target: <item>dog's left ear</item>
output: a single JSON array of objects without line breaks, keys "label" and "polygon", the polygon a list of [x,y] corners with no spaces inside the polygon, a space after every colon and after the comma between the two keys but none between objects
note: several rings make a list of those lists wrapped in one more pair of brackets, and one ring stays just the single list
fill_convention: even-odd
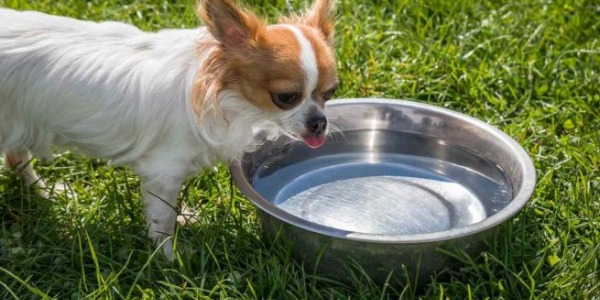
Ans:
[{"label": "dog's left ear", "polygon": [[313,6],[309,9],[307,11],[302,19],[302,23],[316,28],[320,30],[323,34],[327,40],[329,44],[333,44],[334,42],[335,21],[336,5],[337,0],[315,0]]}]

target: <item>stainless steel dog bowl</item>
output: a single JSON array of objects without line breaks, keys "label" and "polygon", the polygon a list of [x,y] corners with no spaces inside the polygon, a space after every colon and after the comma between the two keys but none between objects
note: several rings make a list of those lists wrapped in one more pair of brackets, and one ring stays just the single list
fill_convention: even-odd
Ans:
[{"label": "stainless steel dog bowl", "polygon": [[300,142],[291,142],[285,138],[266,143],[259,149],[231,163],[232,176],[240,190],[258,207],[265,232],[271,238],[276,237],[291,244],[294,252],[306,265],[319,273],[343,279],[357,266],[377,282],[385,281],[389,274],[421,280],[452,265],[452,252],[458,250],[475,256],[480,252],[493,229],[519,212],[530,198],[535,186],[535,170],[526,152],[509,136],[483,122],[459,113],[433,106],[400,100],[376,99],[341,99],[327,103],[328,120],[338,129],[321,148],[311,149]]}]

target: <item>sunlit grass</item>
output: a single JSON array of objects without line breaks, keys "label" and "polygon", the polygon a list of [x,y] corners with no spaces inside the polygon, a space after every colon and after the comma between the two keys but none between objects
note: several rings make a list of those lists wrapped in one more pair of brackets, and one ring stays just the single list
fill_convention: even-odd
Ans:
[{"label": "sunlit grass", "polygon": [[[260,237],[260,228],[251,204],[235,190],[224,165],[187,183],[179,197],[200,212],[200,222],[178,230],[176,240],[180,253],[173,264],[156,255],[154,245],[145,237],[138,179],[129,171],[67,153],[58,155],[54,161],[36,164],[40,174],[51,182],[61,181],[69,183],[71,190],[49,202],[35,197],[5,169],[0,172],[0,299],[158,298],[337,299],[421,298],[434,299],[591,299],[600,297],[600,6],[596,1],[475,1],[341,0],[338,17],[337,52],[341,87],[338,97],[382,97],[411,99],[453,109],[484,120],[502,129],[521,143],[533,158],[538,174],[537,191],[524,211],[501,228],[489,250],[480,257],[458,256],[464,267],[447,271],[448,279],[434,279],[422,289],[397,289],[370,283],[358,274],[349,284],[321,277],[294,261],[288,248],[265,244]],[[21,9],[30,9],[91,20],[116,20],[129,22],[146,30],[199,26],[192,1],[100,1],[0,0],[0,6]],[[307,0],[244,0],[246,4],[271,18],[306,6]]]}]

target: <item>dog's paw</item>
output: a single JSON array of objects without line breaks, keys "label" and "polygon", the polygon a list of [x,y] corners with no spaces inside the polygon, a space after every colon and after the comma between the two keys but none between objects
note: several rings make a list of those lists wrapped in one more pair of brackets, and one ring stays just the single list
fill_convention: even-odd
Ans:
[{"label": "dog's paw", "polygon": [[44,198],[49,199],[54,199],[57,197],[64,197],[70,199],[77,199],[77,193],[66,183],[58,181],[52,184],[47,187],[39,188],[39,195]]},{"label": "dog's paw", "polygon": [[177,221],[181,226],[190,225],[195,223],[199,220],[198,217],[198,212],[190,209],[184,204],[183,203],[180,214],[177,217]]}]

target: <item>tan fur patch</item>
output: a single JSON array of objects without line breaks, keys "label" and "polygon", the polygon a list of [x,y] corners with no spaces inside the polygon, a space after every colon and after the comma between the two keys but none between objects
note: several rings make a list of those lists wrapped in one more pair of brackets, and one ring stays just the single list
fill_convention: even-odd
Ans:
[{"label": "tan fur patch", "polygon": [[299,24],[318,29],[330,46],[334,44],[335,25],[334,21],[336,8],[336,0],[315,0],[311,8],[307,9],[303,15],[299,16],[282,17],[279,19],[280,23]]},{"label": "tan fur patch", "polygon": [[[272,102],[271,93],[299,91],[303,90],[304,75],[299,61],[300,53],[300,46],[293,33],[281,27],[267,27],[261,35],[261,39],[255,47],[246,51],[233,52],[222,49],[216,50],[200,71],[194,89],[194,108],[197,114],[202,115],[203,106],[214,106],[218,92],[224,89],[231,89],[239,91],[248,100],[255,105],[266,111],[276,111],[280,109]],[[200,45],[198,51],[208,51],[204,45]]]},{"label": "tan fur patch", "polygon": [[316,57],[319,77],[316,89],[316,93],[325,92],[336,85],[338,80],[337,78],[335,60],[334,54],[332,49],[318,30],[312,27],[301,25],[298,26],[311,44]]},{"label": "tan fur patch", "polygon": [[[199,44],[197,49],[199,53],[213,52],[198,72],[193,91],[193,108],[199,118],[210,111],[220,114],[217,99],[218,93],[224,89],[238,90],[249,101],[266,112],[282,110],[272,102],[272,94],[304,91],[305,75],[300,62],[301,47],[293,32],[284,27],[273,26],[267,27],[264,22],[249,12],[235,6],[231,0],[213,2],[215,6],[205,5],[200,7],[199,14],[217,40],[204,41]],[[316,56],[319,75],[316,89],[311,96],[322,102],[324,92],[338,84],[335,69],[335,60],[331,45],[331,39],[333,35],[333,23],[331,19],[333,6],[329,0],[317,0],[312,10],[308,11],[304,18],[293,19],[293,26],[297,26],[310,43]],[[227,24],[233,24],[239,28],[233,31],[233,35],[228,37]],[[228,14],[221,13],[226,10]]]},{"label": "tan fur patch", "polygon": [[284,28],[278,27],[268,27],[265,31],[264,38],[259,46],[260,48],[255,56],[246,58],[244,62],[233,67],[235,71],[241,80],[233,83],[228,86],[237,89],[249,100],[254,104],[266,111],[272,111],[280,109],[272,102],[271,93],[275,93],[301,91],[303,87],[304,75],[299,59],[300,55],[300,46],[293,33]]}]

